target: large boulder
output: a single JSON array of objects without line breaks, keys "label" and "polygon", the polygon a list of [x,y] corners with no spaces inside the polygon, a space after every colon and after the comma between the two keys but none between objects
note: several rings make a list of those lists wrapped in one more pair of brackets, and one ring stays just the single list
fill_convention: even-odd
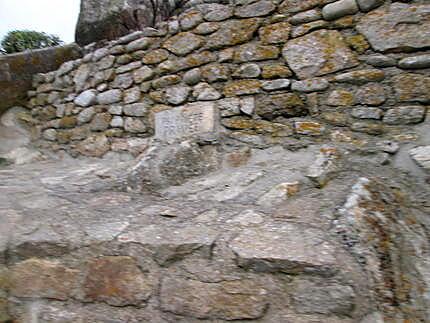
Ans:
[{"label": "large boulder", "polygon": [[129,33],[132,31],[139,30],[145,27],[153,26],[158,22],[165,20],[174,14],[192,6],[204,3],[217,2],[221,3],[228,2],[228,0],[81,0],[81,9],[78,22],[76,29],[76,42],[81,45],[85,45],[97,41],[105,39],[114,39]]}]

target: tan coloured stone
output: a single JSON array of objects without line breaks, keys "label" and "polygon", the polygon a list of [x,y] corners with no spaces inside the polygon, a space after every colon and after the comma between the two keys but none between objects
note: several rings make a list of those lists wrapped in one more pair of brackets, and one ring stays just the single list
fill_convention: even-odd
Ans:
[{"label": "tan coloured stone", "polygon": [[374,50],[379,52],[392,51],[419,50],[430,46],[430,5],[426,4],[418,5],[404,4],[396,2],[386,7],[371,11],[360,20],[357,26],[357,30],[366,37]]},{"label": "tan coloured stone", "polygon": [[395,91],[397,99],[401,102],[413,102],[430,103],[430,77],[425,75],[419,74],[408,73],[406,74],[401,74],[393,77],[391,81]]},{"label": "tan coloured stone", "polygon": [[[85,156],[94,157],[101,157],[106,153],[108,152],[110,148],[110,144],[108,139],[103,135],[94,135],[79,143],[76,148],[78,152]],[[58,139],[58,134],[57,137]]]},{"label": "tan coloured stone", "polygon": [[232,46],[243,43],[251,39],[252,39],[254,33],[260,25],[260,20],[257,18],[249,18],[251,19],[236,20],[232,20],[225,22],[221,23],[219,30],[212,34],[207,37],[207,48],[215,49],[227,46]]},{"label": "tan coloured stone", "polygon": [[91,301],[102,301],[114,306],[135,305],[139,305],[150,297],[157,282],[149,274],[145,274],[141,271],[136,262],[133,258],[124,256],[111,256],[98,258],[90,261],[88,265],[88,270],[83,287],[85,295],[85,299]]},{"label": "tan coloured stone", "polygon": [[263,44],[273,44],[284,43],[288,41],[291,29],[291,25],[287,22],[281,22],[269,25],[260,28],[259,33],[260,39]]},{"label": "tan coloured stone", "polygon": [[276,64],[272,64],[268,65],[264,65],[262,68],[262,77],[266,79],[279,78],[287,78],[292,76],[293,75],[291,71],[286,65]]},{"label": "tan coloured stone", "polygon": [[354,100],[354,95],[350,91],[344,90],[333,90],[329,95],[327,100],[327,104],[331,106],[349,106],[353,105],[355,98]]},{"label": "tan coloured stone", "polygon": [[280,50],[275,46],[268,45],[264,45],[257,43],[250,43],[239,46],[235,51],[234,56],[234,61],[239,63],[243,62],[256,61],[260,61],[265,60],[274,59],[278,58]]},{"label": "tan coloured stone", "polygon": [[11,281],[10,291],[13,296],[21,297],[48,298],[60,300],[66,300],[71,297],[76,290],[78,282],[78,277],[79,271],[68,268],[55,261],[51,261],[38,259],[30,259],[19,263],[12,268],[10,277]]},{"label": "tan coloured stone", "polygon": [[177,55],[182,56],[186,55],[197,49],[202,46],[204,42],[204,38],[200,36],[194,34],[190,32],[182,32],[168,39],[163,45],[164,48]]},{"label": "tan coloured stone", "polygon": [[336,82],[355,84],[363,84],[369,82],[377,82],[382,81],[385,77],[384,71],[376,69],[365,69],[363,70],[358,70],[337,75],[332,79]]},{"label": "tan coloured stone", "polygon": [[343,37],[338,31],[320,30],[296,39],[291,40],[284,46],[283,55],[291,69],[297,74],[300,79],[305,79],[315,76],[319,76],[331,73],[358,65],[358,62],[355,56],[345,43]]},{"label": "tan coloured stone", "polygon": [[268,303],[267,292],[261,283],[255,280],[247,279],[242,279],[231,281],[224,281],[216,283],[205,283],[193,280],[189,280],[168,277],[163,280],[161,287],[161,307],[166,311],[181,315],[189,316],[202,319],[208,318],[213,319],[233,320],[250,319],[255,319],[263,316]]},{"label": "tan coloured stone", "polygon": [[159,69],[163,72],[172,73],[196,67],[209,63],[216,61],[217,57],[215,54],[209,51],[201,51],[203,52],[193,53],[185,57],[180,58],[175,60],[169,60],[165,61],[158,65]]},{"label": "tan coloured stone", "polygon": [[317,122],[305,121],[296,121],[295,124],[295,129],[296,133],[303,135],[319,136],[323,134],[324,130],[324,126],[321,124]]},{"label": "tan coloured stone", "polygon": [[258,80],[254,80],[250,79],[248,80],[243,80],[233,81],[227,84],[224,88],[224,95],[228,97],[259,93],[260,91],[261,86],[261,82]]},{"label": "tan coloured stone", "polygon": [[169,57],[169,53],[164,49],[155,49],[157,50],[150,51],[146,53],[142,59],[142,62],[145,64],[150,64],[148,65],[156,64],[160,63],[164,61]]},{"label": "tan coloured stone", "polygon": [[270,120],[272,120],[279,116],[290,117],[299,116],[303,116],[308,114],[308,110],[305,104],[301,98],[297,94],[293,93],[280,93],[282,94],[265,95],[257,98],[256,103],[256,113],[261,117]]}]

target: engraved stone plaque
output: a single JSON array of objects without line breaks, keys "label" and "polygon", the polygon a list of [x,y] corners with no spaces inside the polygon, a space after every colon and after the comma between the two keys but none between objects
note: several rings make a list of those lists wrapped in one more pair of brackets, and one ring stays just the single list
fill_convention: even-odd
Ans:
[{"label": "engraved stone plaque", "polygon": [[195,102],[171,109],[158,112],[155,115],[155,138],[164,141],[171,141],[178,139],[200,135],[216,135],[218,131],[218,110],[213,102]]}]

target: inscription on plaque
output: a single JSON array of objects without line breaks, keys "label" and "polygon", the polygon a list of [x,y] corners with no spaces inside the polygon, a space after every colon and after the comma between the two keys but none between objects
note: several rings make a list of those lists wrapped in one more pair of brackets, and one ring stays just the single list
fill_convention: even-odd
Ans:
[{"label": "inscription on plaque", "polygon": [[208,134],[217,135],[218,114],[217,109],[213,102],[196,102],[168,110],[157,112],[155,115],[155,137],[160,140],[165,141],[170,141],[182,138]]}]

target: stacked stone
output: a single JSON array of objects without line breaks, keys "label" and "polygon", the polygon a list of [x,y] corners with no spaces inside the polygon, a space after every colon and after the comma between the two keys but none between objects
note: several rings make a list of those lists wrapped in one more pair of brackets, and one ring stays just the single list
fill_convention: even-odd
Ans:
[{"label": "stacked stone", "polygon": [[[430,78],[427,71],[430,66],[430,20],[427,13],[430,9],[428,4],[391,3],[380,0],[288,0],[280,1],[260,0],[240,2],[236,5],[208,4],[199,5],[183,13],[177,18],[158,24],[157,29],[148,28],[120,38],[78,60],[64,63],[58,71],[37,76],[34,81],[35,90],[30,93],[29,105],[42,133],[43,144],[87,155],[101,156],[118,143],[133,137],[151,137],[154,132],[153,117],[157,112],[198,102],[203,106],[215,106],[219,112],[224,133],[233,139],[253,144],[283,142],[299,137],[342,138],[343,141],[354,142],[354,136],[369,135],[385,135],[390,139],[398,139],[407,126],[424,122],[430,97]],[[415,22],[406,24],[404,29],[395,27],[407,20]]]}]

